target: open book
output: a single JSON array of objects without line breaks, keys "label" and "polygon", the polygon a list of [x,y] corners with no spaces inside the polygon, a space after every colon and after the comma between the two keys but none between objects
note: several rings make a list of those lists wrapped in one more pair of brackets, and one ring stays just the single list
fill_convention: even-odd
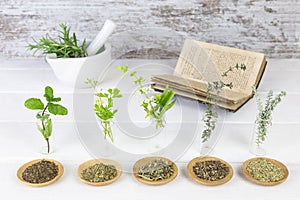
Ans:
[{"label": "open book", "polygon": [[[152,77],[153,85],[153,89],[162,91],[165,87],[167,85],[179,95],[204,102],[208,102],[207,93],[208,84],[217,81],[221,81],[225,83],[232,83],[233,85],[232,89],[225,87],[218,93],[213,93],[217,105],[232,111],[236,111],[253,96],[252,89],[253,86],[257,87],[260,81],[267,63],[264,54],[224,46],[187,39],[185,41],[179,57],[173,75],[156,75]],[[223,77],[222,74],[227,71],[230,67],[234,68],[236,64],[240,65],[242,64],[246,65],[246,70],[233,70],[228,73],[228,76]]]}]

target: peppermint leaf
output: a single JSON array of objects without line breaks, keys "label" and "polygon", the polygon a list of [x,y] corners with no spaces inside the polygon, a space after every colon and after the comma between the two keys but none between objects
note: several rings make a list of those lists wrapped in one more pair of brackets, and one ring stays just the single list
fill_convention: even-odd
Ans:
[{"label": "peppermint leaf", "polygon": [[27,99],[24,104],[25,107],[32,110],[42,110],[44,109],[44,105],[42,101],[40,99],[36,98],[29,98],[31,99]]}]

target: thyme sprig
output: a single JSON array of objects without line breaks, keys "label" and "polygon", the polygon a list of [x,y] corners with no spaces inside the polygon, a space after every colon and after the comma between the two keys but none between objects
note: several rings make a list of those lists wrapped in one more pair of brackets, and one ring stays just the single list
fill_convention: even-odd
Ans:
[{"label": "thyme sprig", "polygon": [[272,115],[275,108],[282,100],[282,99],[286,94],[286,92],[284,91],[279,92],[275,97],[274,94],[272,90],[269,91],[267,96],[264,102],[263,102],[259,96],[255,87],[254,85],[252,88],[256,101],[258,108],[258,113],[256,117],[255,123],[256,123],[258,128],[256,134],[257,134],[256,141],[255,141],[258,146],[260,145],[266,140],[267,136],[267,129],[271,124],[272,126]]},{"label": "thyme sprig", "polygon": [[163,127],[164,127],[164,115],[167,111],[173,107],[176,102],[176,100],[172,100],[175,94],[174,90],[169,90],[168,86],[166,86],[164,90],[161,94],[157,94],[150,96],[150,93],[154,91],[153,90],[150,86],[144,86],[143,83],[145,81],[144,77],[136,75],[138,73],[129,69],[128,65],[125,66],[118,66],[118,70],[123,72],[124,73],[129,73],[132,78],[133,76],[134,80],[134,85],[138,87],[140,95],[144,96],[146,98],[142,101],[141,105],[146,113],[145,118],[151,117],[156,123],[156,128]]},{"label": "thyme sprig", "polygon": [[60,24],[61,31],[59,31],[58,39],[56,39],[52,38],[49,34],[47,34],[38,41],[34,39],[35,44],[30,44],[26,47],[30,50],[35,50],[34,53],[38,51],[42,51],[44,55],[45,54],[56,54],[57,58],[71,58],[84,57],[88,56],[86,49],[86,42],[85,38],[80,46],[77,39],[75,32],[71,36],[70,31],[70,27],[68,27],[64,24]]},{"label": "thyme sprig", "polygon": [[[232,82],[226,83],[221,80],[218,81],[208,82],[207,93],[206,101],[207,100],[206,106],[207,110],[206,111],[203,115],[202,120],[204,123],[204,130],[202,131],[201,140],[202,138],[202,143],[206,142],[210,138],[213,131],[215,130],[217,121],[218,121],[217,103],[219,94],[222,92],[222,89],[227,88],[231,89],[233,88],[233,84]],[[229,67],[229,69],[224,72],[221,76],[226,77],[235,70],[241,70],[245,71],[246,69],[246,65],[244,64],[237,64],[233,67]]]}]

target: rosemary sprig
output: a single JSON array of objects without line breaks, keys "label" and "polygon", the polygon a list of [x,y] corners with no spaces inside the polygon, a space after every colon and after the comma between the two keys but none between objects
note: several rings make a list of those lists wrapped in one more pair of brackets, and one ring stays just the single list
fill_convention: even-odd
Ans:
[{"label": "rosemary sprig", "polygon": [[[217,104],[216,104],[218,100],[217,98],[218,96],[221,92],[223,88],[227,88],[231,89],[233,88],[233,84],[232,82],[228,83],[226,83],[220,80],[221,81],[208,82],[207,93],[207,95],[206,99],[207,101],[206,105],[207,109],[205,113],[203,115],[202,119],[204,123],[204,129],[201,136],[202,142],[202,143],[206,142],[210,138],[212,133],[215,129],[216,125],[218,119]],[[229,67],[229,69],[224,72],[221,76],[226,77],[235,70],[241,70],[245,71],[246,69],[246,65],[244,64],[237,64],[233,67]]]},{"label": "rosemary sprig", "polygon": [[256,133],[257,135],[256,141],[255,141],[257,145],[261,145],[266,139],[267,135],[267,129],[272,123],[272,115],[275,108],[281,101],[284,96],[286,95],[286,91],[282,91],[275,96],[272,90],[269,91],[264,103],[262,101],[257,92],[256,88],[253,86],[252,88],[256,101],[258,108],[258,112],[255,123],[257,124],[258,129]]},{"label": "rosemary sprig", "polygon": [[53,38],[47,34],[38,41],[34,40],[35,44],[30,44],[26,47],[30,50],[35,50],[34,53],[38,51],[42,51],[44,55],[45,54],[56,54],[57,58],[71,58],[84,57],[88,56],[86,49],[86,40],[84,39],[83,43],[79,46],[78,41],[75,33],[73,33],[71,37],[70,32],[70,27],[68,27],[64,24],[60,24],[60,28],[62,29],[59,33],[58,39]]}]

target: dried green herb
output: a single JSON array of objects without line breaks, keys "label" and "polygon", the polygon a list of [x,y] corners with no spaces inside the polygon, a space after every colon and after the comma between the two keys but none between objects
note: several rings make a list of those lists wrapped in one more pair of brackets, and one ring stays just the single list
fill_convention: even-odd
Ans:
[{"label": "dried green herb", "polygon": [[247,166],[246,169],[249,175],[253,177],[255,179],[262,182],[277,182],[281,180],[285,177],[285,173],[283,169],[275,164],[269,161],[265,160],[253,160],[255,161],[251,161]]},{"label": "dried green herb", "polygon": [[196,162],[194,166],[193,167],[193,171],[198,178],[209,181],[215,181],[223,179],[229,174],[229,167],[224,163],[220,161],[212,160],[207,160],[209,161]]},{"label": "dried green herb", "polygon": [[169,162],[161,159],[156,159],[146,163],[145,165],[141,166],[138,170],[137,176],[148,181],[155,181],[164,180],[170,178],[174,173],[174,167],[173,169],[172,163]]},{"label": "dried green herb", "polygon": [[96,183],[99,182],[104,182],[112,179],[116,177],[117,175],[117,170],[115,166],[111,165],[106,165],[102,163],[97,163],[83,170],[81,174],[82,178],[87,181]]},{"label": "dried green herb", "polygon": [[22,178],[26,181],[30,183],[36,184],[43,183],[53,180],[58,174],[58,172],[59,170],[57,165],[53,162],[45,160],[40,161],[26,168],[22,174]]}]

